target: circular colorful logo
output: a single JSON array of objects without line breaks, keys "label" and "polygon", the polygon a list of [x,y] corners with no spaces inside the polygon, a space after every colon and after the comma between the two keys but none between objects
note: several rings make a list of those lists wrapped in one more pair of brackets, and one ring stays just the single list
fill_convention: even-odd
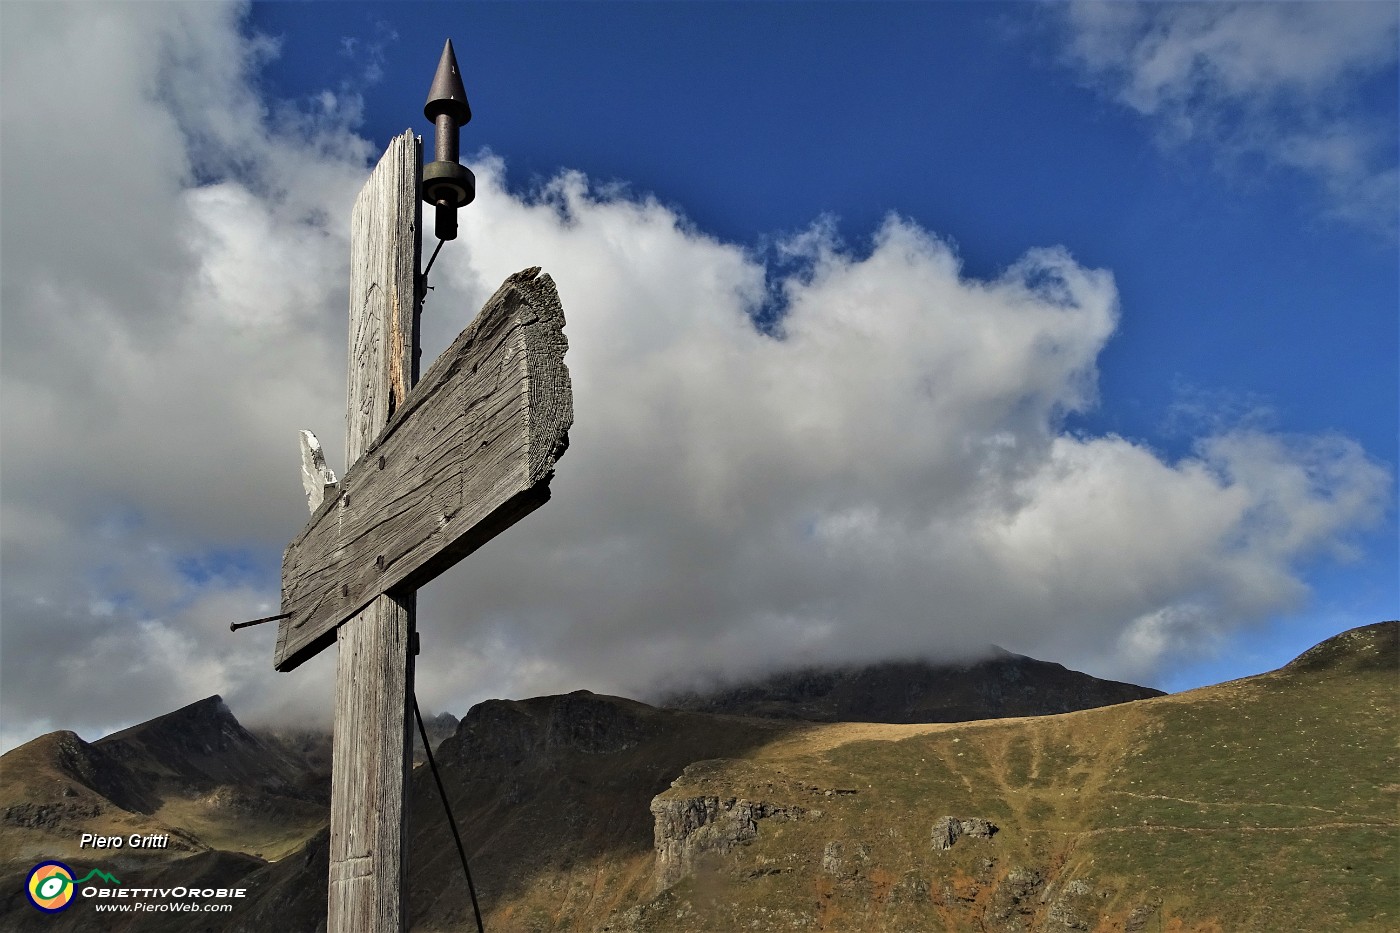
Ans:
[{"label": "circular colorful logo", "polygon": [[69,866],[57,861],[45,861],[35,866],[28,875],[26,891],[29,901],[39,910],[50,913],[57,913],[67,908],[73,900],[75,889],[73,873]]}]

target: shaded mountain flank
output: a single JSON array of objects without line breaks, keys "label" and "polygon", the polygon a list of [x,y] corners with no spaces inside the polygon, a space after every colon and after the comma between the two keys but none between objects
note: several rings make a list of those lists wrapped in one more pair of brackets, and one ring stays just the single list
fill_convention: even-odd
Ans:
[{"label": "shaded mountain flank", "polygon": [[90,743],[69,731],[44,735],[0,757],[0,866],[5,870],[31,866],[39,858],[85,858],[93,853],[78,847],[83,832],[100,835],[169,834],[168,847],[135,852],[129,848],[102,854],[122,867],[178,858],[210,849],[232,849],[259,857],[276,857],[301,845],[326,819],[330,787],[318,768],[291,749],[256,736],[244,729],[217,695]]},{"label": "shaded mountain flank", "polygon": [[659,701],[662,707],[695,711],[825,722],[909,723],[956,722],[1064,713],[1164,695],[1162,691],[1099,678],[993,647],[991,657],[964,663],[907,661],[829,668],[810,667],[777,673],[755,681],[710,690],[672,694]]},{"label": "shaded mountain flank", "polygon": [[[1395,751],[1400,623],[1390,622],[1344,632],[1275,672],[1189,692],[1058,715],[964,723],[808,722],[667,709],[585,692],[520,701],[489,700],[472,708],[436,753],[467,849],[488,930],[632,933],[756,930],[1181,931],[1392,930],[1400,923],[1400,897],[1391,881],[1400,854]],[[250,897],[227,915],[149,914],[122,927],[101,921],[86,902],[52,918],[32,910],[18,892],[23,876],[0,880],[0,928],[22,930],[324,930],[327,835],[323,829],[297,850],[271,861],[232,852],[205,851],[128,870],[133,879],[189,872],[248,887]],[[431,775],[420,766],[411,779],[408,896],[413,931],[474,930],[466,887]],[[63,765],[77,775],[109,766],[99,752]],[[207,773],[208,762],[169,764],[172,774]]]}]

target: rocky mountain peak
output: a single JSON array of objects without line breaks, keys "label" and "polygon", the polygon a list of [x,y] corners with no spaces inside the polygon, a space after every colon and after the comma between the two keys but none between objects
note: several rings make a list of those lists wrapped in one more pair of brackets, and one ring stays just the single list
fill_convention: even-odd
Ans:
[{"label": "rocky mountain peak", "polygon": [[219,695],[213,695],[168,713],[104,737],[97,742],[109,748],[115,748],[139,744],[151,748],[172,744],[185,748],[197,747],[208,755],[241,744],[256,743],[257,739],[245,730]]},{"label": "rocky mountain peak", "polygon": [[[433,715],[425,716],[423,722],[431,748],[436,750],[444,740],[455,734],[459,721],[457,717],[446,711]],[[413,731],[414,757],[415,762],[426,760],[422,739],[415,726]]]},{"label": "rocky mountain peak", "polygon": [[289,756],[284,749],[273,747],[242,727],[220,696],[214,695],[103,738],[92,744],[117,760],[127,763],[163,796],[169,791],[188,792],[227,784],[285,788],[296,786],[304,780],[305,763]]}]

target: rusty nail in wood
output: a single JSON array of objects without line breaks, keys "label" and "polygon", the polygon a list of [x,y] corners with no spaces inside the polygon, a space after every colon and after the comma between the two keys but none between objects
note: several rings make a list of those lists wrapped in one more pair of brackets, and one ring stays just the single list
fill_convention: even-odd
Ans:
[{"label": "rusty nail in wood", "polygon": [[288,618],[293,614],[290,612],[279,614],[239,623],[230,623],[230,631],[235,631],[241,628],[279,620]]}]

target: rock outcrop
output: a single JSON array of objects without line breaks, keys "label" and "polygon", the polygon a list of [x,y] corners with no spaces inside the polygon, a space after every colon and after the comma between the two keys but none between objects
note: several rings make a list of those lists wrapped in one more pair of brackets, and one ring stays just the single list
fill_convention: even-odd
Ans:
[{"label": "rock outcrop", "polygon": [[931,845],[936,850],[948,850],[962,837],[989,839],[998,831],[996,825],[985,819],[979,818],[961,819],[945,815],[934,822],[931,832]]},{"label": "rock outcrop", "polygon": [[710,855],[725,856],[735,847],[750,842],[757,836],[759,822],[765,819],[784,820],[801,818],[807,811],[799,806],[786,806],[734,797],[707,795],[677,798],[660,795],[651,802],[651,810],[655,823],[656,889],[663,890],[691,872],[699,861]]}]

